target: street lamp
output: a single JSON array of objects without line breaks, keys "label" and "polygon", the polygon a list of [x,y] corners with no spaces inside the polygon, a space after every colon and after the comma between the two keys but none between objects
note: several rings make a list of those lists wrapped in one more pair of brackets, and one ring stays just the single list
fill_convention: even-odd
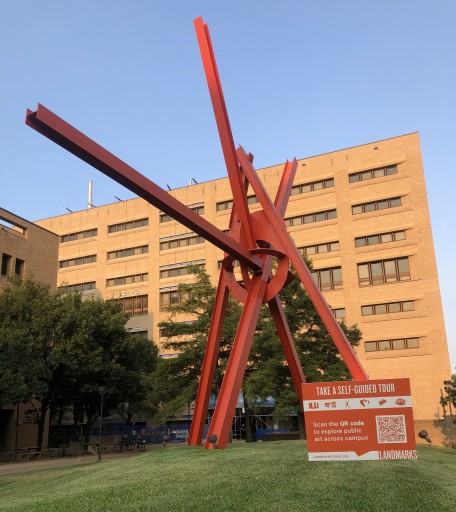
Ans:
[{"label": "street lamp", "polygon": [[98,457],[98,461],[102,460],[101,459],[101,447],[102,427],[103,406],[103,399],[108,390],[107,386],[101,385],[99,386],[98,387],[98,391],[101,397],[100,417],[99,434],[99,438]]}]

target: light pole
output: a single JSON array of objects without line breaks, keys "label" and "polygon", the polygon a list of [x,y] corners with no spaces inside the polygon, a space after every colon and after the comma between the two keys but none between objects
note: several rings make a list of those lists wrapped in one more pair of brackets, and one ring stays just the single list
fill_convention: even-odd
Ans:
[{"label": "light pole", "polygon": [[98,387],[98,391],[101,397],[100,417],[99,434],[98,458],[98,461],[102,460],[101,459],[101,447],[102,427],[103,405],[103,399],[108,390],[107,386],[101,385],[99,386]]}]

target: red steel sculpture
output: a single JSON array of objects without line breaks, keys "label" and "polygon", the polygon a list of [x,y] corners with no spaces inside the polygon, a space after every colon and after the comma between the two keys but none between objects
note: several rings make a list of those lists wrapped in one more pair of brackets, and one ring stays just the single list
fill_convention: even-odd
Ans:
[{"label": "red steel sculpture", "polygon": [[[194,23],[233,196],[233,206],[228,234],[223,232],[174,198],[157,185],[40,104],[35,112],[28,110],[25,123],[130,190],[224,251],[225,255],[220,273],[216,296],[189,438],[189,445],[200,445],[202,441],[229,292],[244,306],[220,392],[207,437],[216,438],[219,448],[225,448],[229,438],[233,418],[262,304],[267,304],[273,317],[297,393],[302,401],[301,384],[306,381],[278,294],[290,282],[289,261],[292,264],[354,379],[367,381],[367,375],[311,275],[285,225],[284,216],[297,167],[296,159],[286,163],[276,196],[273,202],[253,168],[253,156],[246,153],[242,147],[235,148],[219,76],[207,24],[199,17]],[[250,185],[263,209],[250,214],[247,202],[247,190]],[[233,267],[235,261],[239,262],[244,286],[239,285],[234,276]],[[273,259],[278,261],[277,268],[273,273]],[[205,448],[213,448],[212,444],[206,439]]]}]

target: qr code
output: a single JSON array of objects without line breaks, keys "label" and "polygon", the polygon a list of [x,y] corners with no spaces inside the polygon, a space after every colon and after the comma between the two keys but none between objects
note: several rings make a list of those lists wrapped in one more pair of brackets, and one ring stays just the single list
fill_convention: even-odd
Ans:
[{"label": "qr code", "polygon": [[393,415],[389,416],[376,416],[377,437],[378,443],[406,443],[407,439],[405,419],[405,415]]}]

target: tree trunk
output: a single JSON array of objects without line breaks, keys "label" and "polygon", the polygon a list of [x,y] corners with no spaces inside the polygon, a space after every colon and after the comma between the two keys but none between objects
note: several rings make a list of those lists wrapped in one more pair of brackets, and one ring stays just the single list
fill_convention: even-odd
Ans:
[{"label": "tree trunk", "polygon": [[41,404],[41,408],[37,408],[34,404],[32,404],[37,412],[37,422],[38,426],[37,441],[37,451],[42,451],[43,442],[45,425],[46,421],[46,417],[50,407],[49,400],[45,399]]}]

